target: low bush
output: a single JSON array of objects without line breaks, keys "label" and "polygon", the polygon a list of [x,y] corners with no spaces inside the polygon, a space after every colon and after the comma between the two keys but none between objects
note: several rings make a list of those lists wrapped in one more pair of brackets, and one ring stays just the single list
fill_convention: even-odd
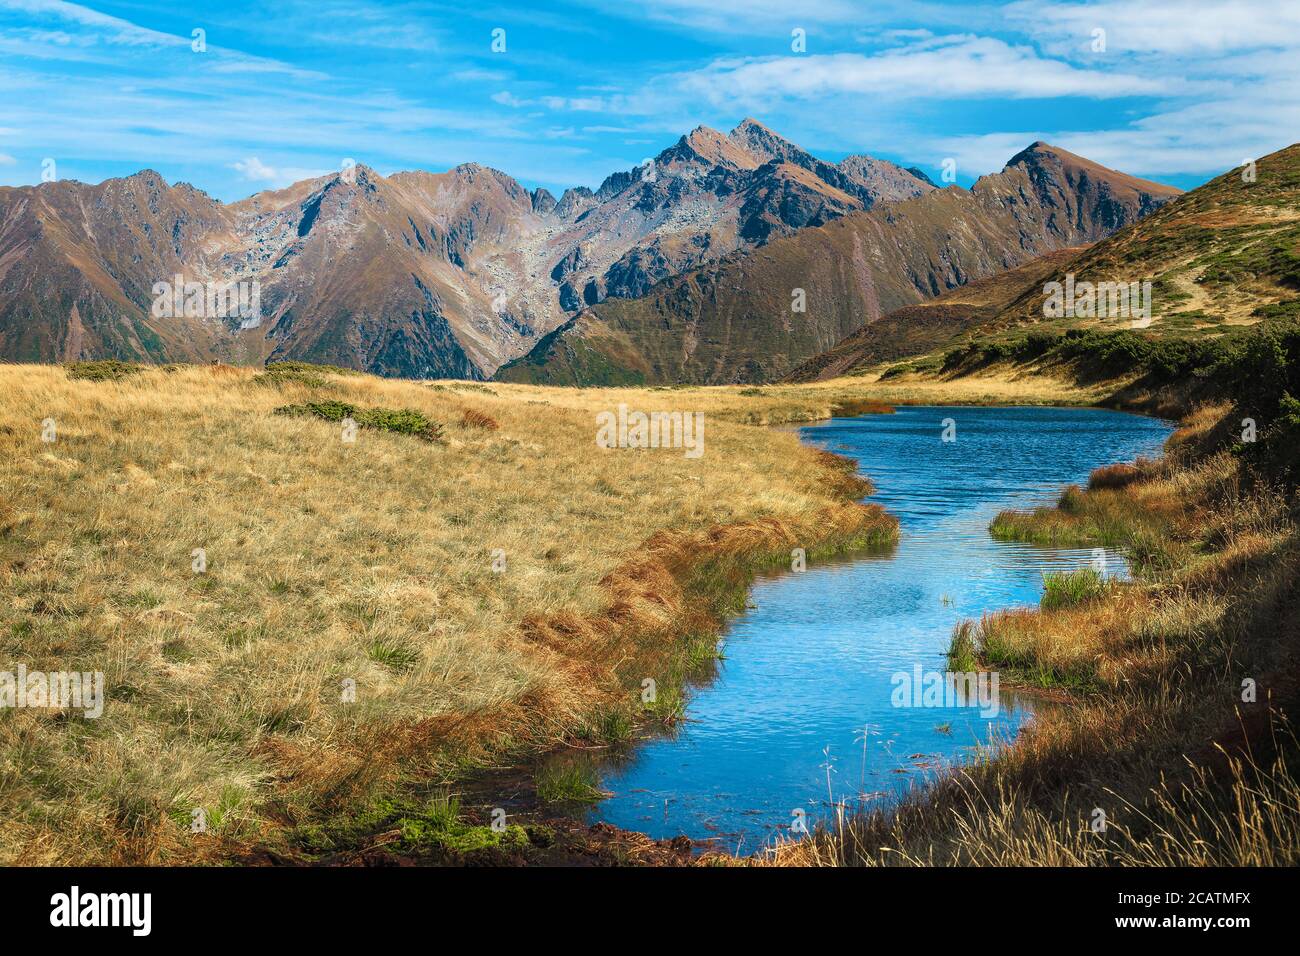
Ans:
[{"label": "low bush", "polygon": [[315,417],[327,421],[340,423],[349,418],[362,427],[409,435],[426,441],[439,443],[443,441],[442,426],[420,412],[408,409],[360,408],[344,402],[331,400],[284,406],[275,410],[275,414],[299,417]]}]

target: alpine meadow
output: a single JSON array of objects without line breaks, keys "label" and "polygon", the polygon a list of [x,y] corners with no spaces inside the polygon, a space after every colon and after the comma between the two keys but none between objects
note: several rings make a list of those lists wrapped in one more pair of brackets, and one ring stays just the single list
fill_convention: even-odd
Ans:
[{"label": "alpine meadow", "polygon": [[[611,8],[586,0],[468,9],[438,2],[0,3],[0,613],[0,868],[17,931],[193,939],[337,939],[313,913],[497,915],[531,943],[551,889],[570,882],[597,917],[627,921],[633,868],[715,870],[727,882],[811,867],[875,906],[876,922],[931,926],[936,902],[976,886],[1019,902],[1023,928],[1105,937],[1144,927],[1234,933],[1284,922],[1283,874],[1300,854],[1300,112],[1300,9],[1250,0],[943,0],[933,3],[671,1]],[[421,875],[469,867],[496,871],[431,887]]]}]

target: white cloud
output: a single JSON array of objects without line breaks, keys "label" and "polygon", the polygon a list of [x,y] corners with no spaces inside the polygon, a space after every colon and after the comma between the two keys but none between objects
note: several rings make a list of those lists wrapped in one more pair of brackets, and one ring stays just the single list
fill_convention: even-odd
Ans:
[{"label": "white cloud", "polygon": [[545,96],[541,98],[542,105],[554,110],[567,110],[591,112],[601,112],[620,109],[625,100],[621,97],[608,98],[595,96],[579,97]]},{"label": "white cloud", "polygon": [[977,13],[969,9],[956,11],[941,4],[921,3],[914,0],[872,0],[869,8],[853,0],[802,0],[797,5],[785,0],[662,0],[641,4],[611,5],[600,0],[585,0],[605,13],[645,20],[686,29],[728,34],[765,34],[788,37],[791,29],[798,27],[808,29],[817,25],[850,24],[878,27],[888,22],[895,22],[901,16],[911,20],[922,18],[933,21],[958,22],[969,19]]},{"label": "white cloud", "polygon": [[235,162],[232,167],[242,174],[244,179],[252,181],[271,181],[277,178],[277,174],[275,170],[265,164],[256,157],[250,157],[245,160]]},{"label": "white cloud", "polygon": [[240,173],[242,178],[249,182],[267,184],[280,188],[300,181],[319,177],[328,174],[325,170],[296,167],[272,167],[263,162],[258,157],[254,156],[234,163],[230,166]]},{"label": "white cloud", "polygon": [[1063,3],[1056,0],[1019,0],[1003,8],[1008,21],[1034,37],[1058,41],[1063,49],[1091,50],[1093,29],[1105,29],[1106,51],[1151,54],[1220,54],[1245,50],[1296,46],[1300,38],[1300,6],[1281,0],[1201,0],[1190,7],[1184,0],[1109,0],[1093,3]]},{"label": "white cloud", "polygon": [[891,100],[1001,97],[1017,99],[1083,96],[1102,99],[1174,92],[1174,83],[1160,77],[1119,71],[1080,68],[1059,60],[1042,58],[1030,46],[1014,46],[994,37],[958,36],[924,40],[871,55],[855,53],[719,60],[701,70],[678,75],[673,81],[687,94],[717,103],[734,102],[758,107],[786,97],[811,101],[834,96],[888,96]]},{"label": "white cloud", "polygon": [[0,165],[9,166],[16,165],[17,161],[13,156],[4,153],[0,153]]},{"label": "white cloud", "polygon": [[138,26],[124,19],[101,13],[83,5],[57,0],[0,0],[0,7],[22,13],[56,17],[68,23],[93,29],[99,39],[109,43],[125,45],[150,45],[161,46],[189,44],[191,40]]},{"label": "white cloud", "polygon": [[923,148],[926,155],[956,157],[960,171],[978,174],[999,170],[1006,159],[1032,141],[1040,139],[1100,163],[1129,173],[1156,178],[1175,174],[1214,175],[1289,145],[1300,125],[1300,102],[1282,97],[1248,103],[1230,101],[1193,104],[1142,118],[1130,124],[1106,130],[1077,130],[1065,127],[933,139]]}]

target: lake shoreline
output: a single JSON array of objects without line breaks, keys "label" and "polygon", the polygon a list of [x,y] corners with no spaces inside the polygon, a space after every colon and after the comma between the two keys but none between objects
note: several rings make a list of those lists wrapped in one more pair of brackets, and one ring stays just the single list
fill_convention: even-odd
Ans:
[{"label": "lake shoreline", "polygon": [[[513,788],[509,811],[510,819],[523,821],[526,830],[565,834],[558,847],[532,844],[517,851],[508,861],[520,864],[541,863],[589,852],[597,859],[608,846],[612,834],[623,834],[613,841],[626,848],[639,847],[626,861],[660,865],[682,865],[681,849],[689,848],[688,858],[696,861],[724,859],[733,862],[728,851],[706,841],[693,841],[683,836],[653,839],[634,829],[627,829],[604,823],[585,825],[566,815],[557,818],[537,796],[535,786],[531,786],[528,764],[516,770],[471,777],[455,785],[455,789],[466,797],[467,805],[464,811],[467,821],[485,820],[486,803],[481,805],[474,795],[481,792],[501,793],[504,780],[507,788]],[[461,855],[438,852],[424,857],[425,862],[465,862]],[[645,740],[652,740],[666,729],[653,721],[643,722],[637,735],[649,730],[657,731]],[[340,857],[337,852],[326,858],[361,860],[355,846]],[[742,605],[752,582],[752,573],[742,592]],[[571,748],[561,748],[550,756],[570,752]],[[420,855],[407,853],[404,858],[418,860]],[[494,848],[492,859],[505,859]],[[787,535],[778,535],[787,545],[792,539]],[[1060,696],[1047,691],[1047,696],[1060,700]],[[721,619],[714,619],[718,629],[723,625]],[[575,846],[585,846],[586,850],[575,850]],[[415,804],[410,812],[418,812]],[[641,746],[638,741],[630,746]]]},{"label": "lake shoreline", "polygon": [[[1284,500],[1242,474],[1243,465],[1224,440],[1233,433],[1230,405],[1203,408],[1184,419],[1159,458],[1128,469],[1098,468],[1088,485],[1003,527],[1019,528],[1024,540],[1061,539],[1125,545],[1138,568],[1134,582],[1076,596],[1061,606],[986,616],[973,627],[968,645],[949,650],[984,667],[1030,669],[1036,680],[1064,686],[1069,700],[990,760],[949,776],[892,810],[853,817],[835,830],[781,849],[777,865],[1056,866],[1225,866],[1294,864],[1300,837],[1296,779],[1288,767],[1298,750],[1286,716],[1298,696],[1294,665],[1274,631],[1293,609],[1299,568]],[[1256,698],[1254,676],[1243,683],[1240,674],[1257,674],[1270,699]]]}]

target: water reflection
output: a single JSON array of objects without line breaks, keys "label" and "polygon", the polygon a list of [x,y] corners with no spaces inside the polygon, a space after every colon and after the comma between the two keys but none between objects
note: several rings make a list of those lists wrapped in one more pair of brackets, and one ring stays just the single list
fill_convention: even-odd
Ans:
[{"label": "water reflection", "polygon": [[[810,824],[826,816],[834,803],[891,800],[953,762],[969,759],[974,748],[1012,737],[1036,706],[1033,700],[1000,686],[998,714],[986,717],[975,707],[896,707],[892,699],[898,673],[943,671],[953,625],[991,610],[1038,603],[1043,572],[1093,563],[1093,549],[1046,548],[994,541],[986,529],[998,510],[1053,501],[1064,483],[1083,481],[1099,465],[1158,453],[1171,425],[1158,420],[1095,409],[906,407],[894,415],[835,420],[801,429],[805,441],[855,458],[878,487],[872,498],[900,519],[901,539],[894,552],[816,563],[803,573],[771,575],[755,582],[751,608],[731,623],[724,636],[725,659],[701,675],[687,706],[687,722],[668,734],[607,758],[600,769],[602,786],[612,794],[592,812],[596,818],[658,837],[718,838],[726,848],[752,852],[802,816]],[[1104,552],[1110,573],[1125,573],[1123,556]],[[956,442],[939,440],[945,417],[956,422]]]}]

